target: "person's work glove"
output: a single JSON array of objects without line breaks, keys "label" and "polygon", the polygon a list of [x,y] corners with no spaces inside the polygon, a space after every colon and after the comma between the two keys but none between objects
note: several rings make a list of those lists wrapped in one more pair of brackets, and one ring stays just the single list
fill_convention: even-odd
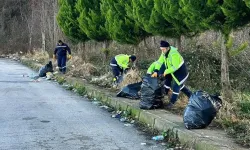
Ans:
[{"label": "person's work glove", "polygon": [[155,72],[150,76],[153,77],[157,77],[157,72]]},{"label": "person's work glove", "polygon": [[53,59],[56,60],[56,57],[53,53]]},{"label": "person's work glove", "polygon": [[130,68],[125,68],[123,71],[124,74],[126,74]]},{"label": "person's work glove", "polygon": [[68,60],[72,59],[72,56],[70,55],[68,55]]}]

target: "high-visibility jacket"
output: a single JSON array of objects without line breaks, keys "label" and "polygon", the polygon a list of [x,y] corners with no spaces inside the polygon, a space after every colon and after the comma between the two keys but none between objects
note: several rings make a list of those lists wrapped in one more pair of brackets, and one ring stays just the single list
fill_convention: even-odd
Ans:
[{"label": "high-visibility jacket", "polygon": [[120,68],[124,69],[128,68],[130,55],[122,54],[117,55],[115,56],[115,60],[116,60],[118,66],[119,64]]},{"label": "high-visibility jacket", "polygon": [[[156,61],[154,62],[150,65],[150,66],[147,71],[147,74],[151,74],[154,73],[156,64],[159,62]],[[160,69],[158,73],[160,75],[162,75],[164,73],[165,69],[166,69],[165,64],[163,64]]]},{"label": "high-visibility jacket", "polygon": [[155,70],[157,73],[164,62],[167,67],[167,68],[164,73],[167,74],[171,74],[171,75],[177,84],[179,85],[183,84],[186,80],[188,78],[189,74],[188,72],[183,58],[178,51],[178,49],[174,47],[172,47],[171,45],[170,50],[167,54],[162,53],[160,57],[155,65]]},{"label": "high-visibility jacket", "polygon": [[150,66],[147,71],[147,74],[152,74],[155,70],[155,66],[157,63],[157,61],[153,62]]}]

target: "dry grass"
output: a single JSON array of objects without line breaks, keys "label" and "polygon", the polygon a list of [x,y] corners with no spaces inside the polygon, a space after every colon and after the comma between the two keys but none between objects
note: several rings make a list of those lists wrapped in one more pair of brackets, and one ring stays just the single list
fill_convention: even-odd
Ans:
[{"label": "dry grass", "polygon": [[93,65],[94,64],[84,62],[81,57],[76,56],[74,57],[70,60],[68,60],[67,64],[67,68],[69,71],[67,73],[68,76],[78,77],[87,78],[91,76],[94,76],[98,74],[98,68]]},{"label": "dry grass", "polygon": [[42,63],[43,64],[48,63],[49,59],[50,61],[49,55],[47,51],[46,51],[37,50],[33,51],[33,53],[28,53],[24,56],[22,57],[29,59],[30,59],[38,63]]},{"label": "dry grass", "polygon": [[128,85],[129,84],[136,83],[142,81],[142,79],[140,75],[140,71],[136,69],[132,70],[132,69],[128,71],[123,77],[123,81],[119,84],[119,88],[121,88]]},{"label": "dry grass", "polygon": [[239,92],[234,92],[233,95],[233,103],[227,102],[228,101],[223,101],[222,107],[219,112],[217,116],[218,116],[218,118],[223,120],[224,119],[229,119],[233,122],[235,122],[239,121],[245,118],[241,118],[239,114],[239,113],[241,110],[240,106],[238,105],[243,101],[249,101],[250,103],[250,95],[246,94],[242,94],[242,93],[238,91]]},{"label": "dry grass", "polygon": [[[186,96],[182,93],[181,93],[173,108],[174,109],[169,110],[172,112],[179,115],[183,115],[183,112],[187,105],[189,100],[187,96]],[[172,91],[169,91],[168,95],[165,96],[163,100],[165,104],[166,103],[167,104],[169,102],[172,95]]]},{"label": "dry grass", "polygon": [[67,72],[67,75],[74,77],[80,77],[85,78],[98,74],[98,70],[93,64],[87,63],[83,63],[83,64],[76,66],[67,67],[71,69],[69,69],[69,72]]},{"label": "dry grass", "polygon": [[73,66],[78,66],[84,63],[83,59],[78,56],[73,56],[75,57],[71,57],[73,58],[67,62],[67,65],[71,66],[75,65]]},{"label": "dry grass", "polygon": [[101,76],[97,77],[93,77],[90,82],[91,83],[98,85],[102,87],[111,87],[112,85],[112,80],[113,76],[111,72],[109,72]]}]

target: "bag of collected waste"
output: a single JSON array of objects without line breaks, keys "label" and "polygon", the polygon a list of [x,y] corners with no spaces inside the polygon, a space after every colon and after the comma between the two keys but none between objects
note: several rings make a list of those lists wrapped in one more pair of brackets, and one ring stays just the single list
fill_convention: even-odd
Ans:
[{"label": "bag of collected waste", "polygon": [[51,72],[47,72],[46,75],[46,80],[51,80],[53,76],[53,73]]},{"label": "bag of collected waste", "polygon": [[39,69],[39,77],[45,77],[47,72],[53,72],[53,66],[51,61],[49,61],[49,63]]},{"label": "bag of collected waste", "polygon": [[153,78],[150,76],[144,76],[143,79],[141,87],[141,100],[139,104],[141,109],[152,109],[159,108],[163,107],[163,103],[162,98],[164,97],[163,92],[163,82],[157,78]]},{"label": "bag of collected waste", "polygon": [[140,98],[139,91],[141,90],[141,86],[142,82],[140,82],[136,83],[130,84],[122,88],[122,89],[119,93],[118,91],[117,97],[124,97],[132,99],[138,99]]},{"label": "bag of collected waste", "polygon": [[184,111],[183,120],[186,128],[189,129],[199,129],[207,127],[212,121],[221,107],[222,105],[222,100],[218,97],[220,96],[211,95],[206,92],[202,91],[198,91],[194,93],[193,93],[189,99],[189,102],[185,110]]}]

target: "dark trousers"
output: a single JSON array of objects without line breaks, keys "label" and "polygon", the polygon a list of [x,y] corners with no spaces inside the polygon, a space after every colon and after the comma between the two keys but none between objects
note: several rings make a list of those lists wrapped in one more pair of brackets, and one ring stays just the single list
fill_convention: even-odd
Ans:
[{"label": "dark trousers", "polygon": [[65,56],[58,56],[57,58],[58,68],[59,66],[59,71],[65,73],[66,71],[66,65],[67,57]]},{"label": "dark trousers", "polygon": [[115,78],[116,77],[117,78],[121,73],[122,75],[123,70],[124,69],[122,69],[118,66],[110,66],[112,67],[112,71]]},{"label": "dark trousers", "polygon": [[116,58],[112,58],[110,64],[111,68],[112,66],[112,71],[115,79],[116,78],[118,81],[118,76],[121,75],[122,75],[123,71],[123,69],[118,66],[120,65],[118,65],[116,60],[114,59]]},{"label": "dark trousers", "polygon": [[[192,94],[192,92],[183,84],[179,85],[174,81],[172,90],[173,90],[172,96],[171,97],[170,101],[173,105],[177,100],[179,95],[180,90],[181,91],[189,98]],[[167,75],[166,77],[165,86],[164,84],[165,92],[168,93],[171,87],[171,83],[173,79],[171,75]]]}]

